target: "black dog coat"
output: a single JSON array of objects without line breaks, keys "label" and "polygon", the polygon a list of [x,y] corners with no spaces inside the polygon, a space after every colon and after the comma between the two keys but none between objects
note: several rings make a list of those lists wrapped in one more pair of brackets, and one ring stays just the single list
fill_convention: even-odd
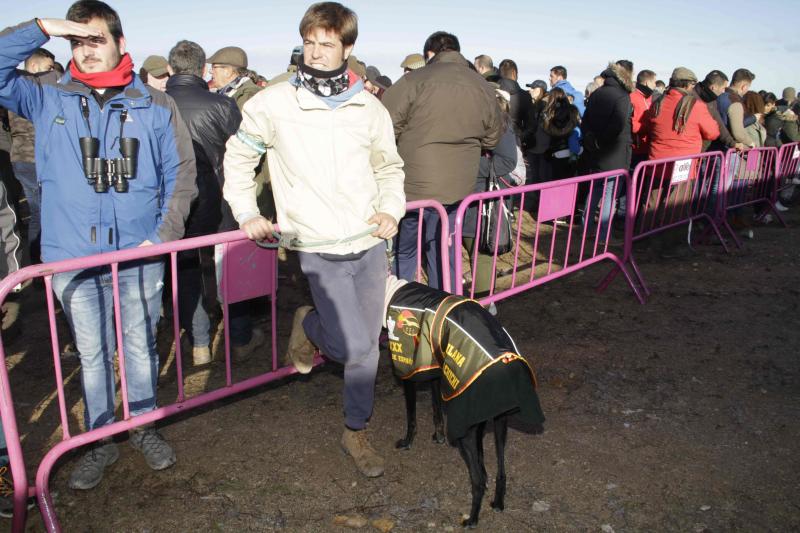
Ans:
[{"label": "black dog coat", "polygon": [[447,438],[452,443],[465,435],[468,428],[477,423],[489,420],[503,413],[512,411],[527,424],[536,425],[543,423],[544,418],[536,391],[535,373],[526,360],[518,354],[512,339],[495,318],[476,301],[454,295],[414,282],[410,282],[398,289],[391,298],[387,311],[387,326],[389,338],[389,349],[395,374],[403,380],[430,379],[432,371],[442,376],[441,392],[447,416]]}]

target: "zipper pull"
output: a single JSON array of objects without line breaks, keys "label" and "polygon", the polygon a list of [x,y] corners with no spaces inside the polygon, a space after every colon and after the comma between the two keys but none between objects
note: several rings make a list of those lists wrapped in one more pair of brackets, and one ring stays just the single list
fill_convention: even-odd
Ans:
[{"label": "zipper pull", "polygon": [[111,245],[113,244],[113,228],[109,228],[108,240],[108,244]]},{"label": "zipper pull", "polygon": [[92,225],[90,234],[91,236],[91,241],[92,243],[96,243],[96,227]]}]

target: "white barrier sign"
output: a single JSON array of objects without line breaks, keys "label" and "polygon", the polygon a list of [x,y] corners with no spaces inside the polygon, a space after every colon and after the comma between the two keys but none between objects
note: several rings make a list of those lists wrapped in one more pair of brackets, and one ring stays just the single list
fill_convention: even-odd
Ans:
[{"label": "white barrier sign", "polygon": [[671,179],[671,183],[678,183],[683,182],[688,180],[690,175],[693,159],[683,160],[675,161],[672,175]]},{"label": "white barrier sign", "polygon": [[800,159],[800,147],[796,146],[794,148],[792,159]]}]

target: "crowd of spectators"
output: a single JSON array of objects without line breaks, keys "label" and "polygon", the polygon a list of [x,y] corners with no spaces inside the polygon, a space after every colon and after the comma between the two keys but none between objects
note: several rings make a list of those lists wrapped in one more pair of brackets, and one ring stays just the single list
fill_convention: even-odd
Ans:
[{"label": "crowd of spectators", "polygon": [[[467,60],[455,34],[434,32],[417,52],[402,58],[403,75],[395,82],[351,53],[358,33],[353,12],[333,2],[312,5],[300,26],[303,45],[292,49],[286,71],[267,78],[251,70],[246,50],[231,44],[208,55],[198,43],[182,40],[162,56],[149,56],[134,76],[120,21],[113,9],[96,0],[81,0],[72,6],[65,20],[37,19],[0,32],[0,103],[2,110],[0,209],[7,274],[20,267],[18,228],[27,237],[27,263],[64,259],[244,227],[251,237],[267,235],[274,220],[291,222],[315,238],[344,239],[373,223],[379,230],[348,245],[300,255],[303,268],[310,277],[316,309],[306,308],[296,317],[292,345],[299,352],[309,341],[345,364],[346,446],[364,475],[380,475],[384,465],[361,435],[371,411],[374,368],[348,358],[348,346],[374,355],[377,341],[344,330],[343,340],[333,340],[326,321],[362,305],[320,278],[353,275],[348,268],[382,269],[378,241],[397,234],[391,268],[402,279],[416,275],[418,216],[402,216],[403,201],[434,199],[445,207],[452,228],[457,207],[468,194],[485,189],[490,176],[505,176],[507,184],[540,183],[590,173],[633,168],[642,161],[730,149],[737,150],[799,141],[797,91],[787,86],[780,95],[750,89],[757,75],[743,67],[728,75],[715,69],[701,79],[689,67],[675,67],[665,84],[653,71],[623,59],[608,63],[582,92],[572,85],[567,66],[554,65],[544,77],[521,85],[516,61],[504,58],[497,66],[486,53]],[[53,286],[69,321],[82,364],[87,430],[114,422],[113,336],[107,270],[96,269],[56,276]],[[157,364],[153,331],[158,318],[164,267],[162,262],[141,261],[120,271],[123,307],[147,303],[128,314],[125,344],[132,414],[155,408]],[[139,173],[127,192],[100,196],[87,186],[77,138],[105,135],[103,156],[110,158],[123,134],[140,138]],[[200,252],[185,252],[178,259],[180,323],[196,366],[212,361],[214,333],[204,301]],[[69,477],[72,489],[92,489],[119,454],[115,443],[107,439],[92,446]],[[230,318],[234,356],[243,359],[265,344],[265,334],[253,326],[246,307],[233,305]],[[427,278],[433,287],[443,287],[438,220],[429,213],[421,221]],[[151,427],[130,438],[155,470],[175,463],[173,448]],[[615,198],[613,186],[585,198],[584,223],[605,230]],[[43,45],[57,35],[71,40],[73,53],[66,72]],[[372,300],[378,301],[379,278],[361,273]],[[113,113],[120,135],[102,133]],[[489,290],[485,268],[477,282],[478,293]],[[22,208],[27,216],[22,229],[12,210]],[[339,303],[321,295],[326,291],[336,293]],[[467,243],[474,254],[474,234]]]}]

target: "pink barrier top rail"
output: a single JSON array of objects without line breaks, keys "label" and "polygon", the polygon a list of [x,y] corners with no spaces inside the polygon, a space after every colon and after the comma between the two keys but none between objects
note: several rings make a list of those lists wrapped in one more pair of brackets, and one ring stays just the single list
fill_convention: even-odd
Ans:
[{"label": "pink barrier top rail", "polygon": [[[464,273],[463,263],[460,257],[465,236],[476,239],[472,249],[479,249],[482,222],[480,214],[488,202],[507,202],[512,199],[524,206],[536,192],[539,196],[539,206],[535,218],[535,230],[532,236],[523,234],[521,212],[516,218],[511,237],[511,250],[506,254],[499,253],[500,223],[495,224],[494,248],[491,259],[488,294],[480,298],[481,303],[486,304],[498,301],[606,259],[613,261],[624,274],[638,300],[644,304],[643,295],[628,273],[621,259],[610,250],[615,211],[614,200],[623,179],[630,187],[630,178],[626,170],[619,170],[486,192],[471,194],[461,202],[456,215],[454,243],[457,247],[455,264],[456,294],[465,294],[462,280]],[[588,187],[588,199],[597,199],[599,204],[587,205],[586,223],[581,227],[576,217],[580,217],[578,192],[581,185]],[[510,287],[497,291],[498,259],[502,255],[511,263],[511,269],[501,274],[511,276]],[[470,297],[476,297],[476,281],[480,272],[479,253],[473,253],[471,264],[472,280],[468,293]],[[472,224],[466,221],[469,209],[477,209],[474,236]],[[552,225],[552,232],[548,235],[542,231],[544,224]],[[524,256],[530,256],[530,264],[521,264]],[[495,209],[499,222],[502,209]],[[545,272],[537,275],[537,267]],[[522,271],[529,270],[529,274],[523,276]],[[596,209],[598,221],[594,222]]]}]

